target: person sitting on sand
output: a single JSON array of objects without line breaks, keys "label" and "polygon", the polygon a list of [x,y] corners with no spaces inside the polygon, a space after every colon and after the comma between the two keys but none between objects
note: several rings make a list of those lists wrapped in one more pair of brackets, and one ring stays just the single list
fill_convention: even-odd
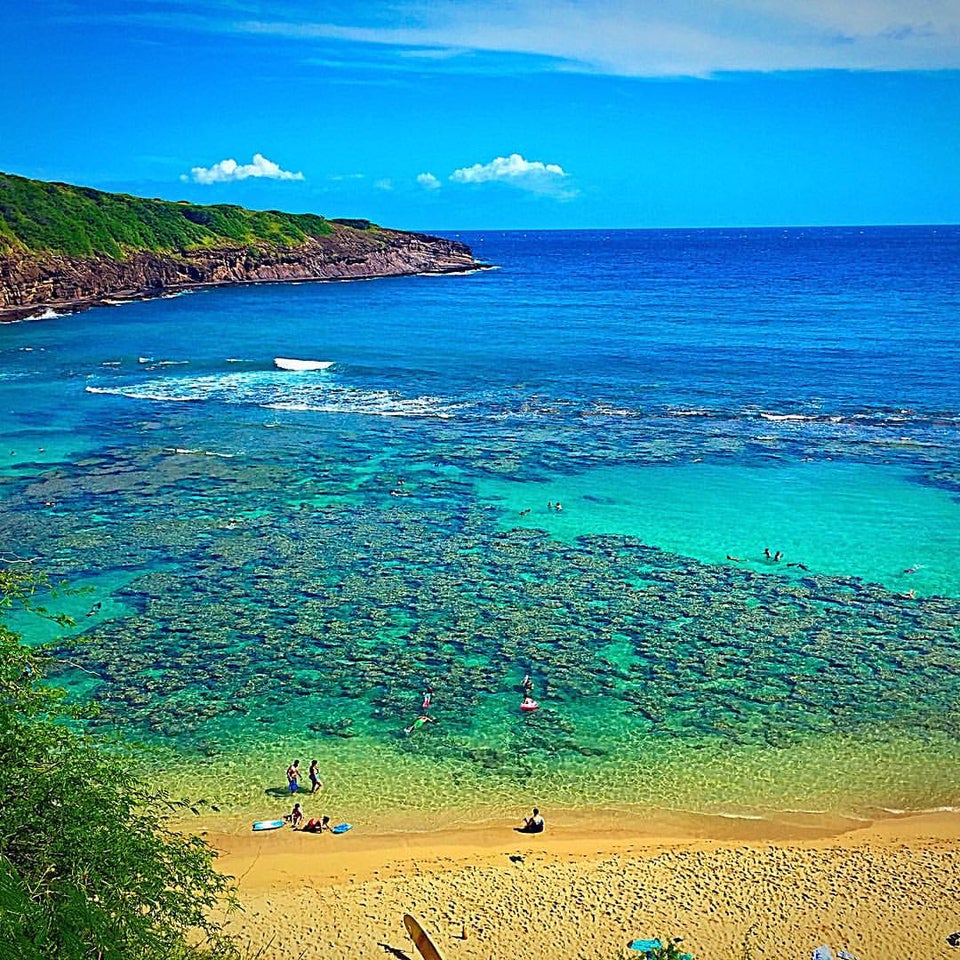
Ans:
[{"label": "person sitting on sand", "polygon": [[415,730],[419,729],[428,723],[436,723],[436,719],[426,714],[423,714],[414,721],[410,727],[405,728],[405,733],[409,735]]},{"label": "person sitting on sand", "polygon": [[283,818],[291,823],[293,829],[298,829],[304,818],[302,808],[300,803],[296,801],[290,814]]},{"label": "person sitting on sand", "polygon": [[532,813],[532,817],[524,818],[524,827],[518,828],[519,832],[528,833],[539,833],[543,832],[545,824],[538,808],[534,807]]},{"label": "person sitting on sand", "polygon": [[329,821],[329,816],[324,815],[320,818],[311,818],[300,828],[302,832],[317,833],[330,832]]}]

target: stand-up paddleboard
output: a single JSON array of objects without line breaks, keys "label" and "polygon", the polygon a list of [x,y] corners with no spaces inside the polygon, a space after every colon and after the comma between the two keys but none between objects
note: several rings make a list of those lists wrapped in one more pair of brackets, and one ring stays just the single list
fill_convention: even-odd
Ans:
[{"label": "stand-up paddleboard", "polygon": [[291,371],[308,371],[325,370],[334,365],[334,361],[303,360],[299,359],[278,357],[274,359],[274,363],[279,369]]},{"label": "stand-up paddleboard", "polygon": [[278,829],[284,826],[284,820],[261,820],[253,823],[252,828],[255,831],[262,831]]},{"label": "stand-up paddleboard", "polygon": [[417,920],[409,914],[405,914],[403,918],[404,926],[424,960],[442,960],[441,955]]}]

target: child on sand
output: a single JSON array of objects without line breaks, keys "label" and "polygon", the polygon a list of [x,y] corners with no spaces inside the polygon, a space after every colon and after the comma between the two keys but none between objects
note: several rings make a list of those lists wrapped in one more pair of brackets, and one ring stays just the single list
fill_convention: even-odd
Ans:
[{"label": "child on sand", "polygon": [[298,829],[304,818],[304,815],[300,803],[298,802],[294,804],[294,805],[290,815],[289,815],[283,819],[290,821],[293,829]]}]

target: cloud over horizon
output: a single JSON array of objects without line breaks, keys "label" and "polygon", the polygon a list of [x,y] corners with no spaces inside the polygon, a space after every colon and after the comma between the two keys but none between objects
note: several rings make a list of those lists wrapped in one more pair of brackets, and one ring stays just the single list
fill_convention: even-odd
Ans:
[{"label": "cloud over horizon", "polygon": [[418,175],[416,179],[418,184],[429,190],[435,190],[441,188],[441,183],[438,178],[429,172],[425,172]]},{"label": "cloud over horizon", "polygon": [[931,70],[960,68],[960,4],[955,0],[851,0],[841,5],[832,0],[737,0],[677,0],[667,6],[657,0],[592,0],[588,3],[573,3],[568,0],[488,0],[483,4],[437,4],[424,0],[399,0],[386,11],[346,0],[335,15],[321,22],[304,17],[302,7],[287,0],[276,0],[265,18],[224,22],[224,28],[241,32],[318,41],[343,41],[394,49],[398,57],[416,57],[423,63],[432,59],[439,69],[469,62],[471,53],[480,52],[541,58],[539,68],[631,76],[705,76],[728,71],[865,70]]},{"label": "cloud over horizon", "polygon": [[292,172],[284,170],[276,163],[269,160],[260,153],[255,153],[250,164],[239,164],[232,158],[222,160],[209,167],[196,166],[192,168],[189,177],[185,174],[180,177],[181,181],[192,181],[196,183],[207,184],[241,181],[250,178],[263,178],[277,180],[290,180],[301,181],[305,179],[302,172]]},{"label": "cloud over horizon", "polygon": [[452,182],[461,184],[502,183],[527,191],[540,194],[549,194],[562,198],[570,198],[576,194],[564,185],[568,175],[559,164],[529,161],[519,154],[514,152],[507,157],[499,156],[486,164],[476,163],[471,166],[456,169],[449,178]]}]

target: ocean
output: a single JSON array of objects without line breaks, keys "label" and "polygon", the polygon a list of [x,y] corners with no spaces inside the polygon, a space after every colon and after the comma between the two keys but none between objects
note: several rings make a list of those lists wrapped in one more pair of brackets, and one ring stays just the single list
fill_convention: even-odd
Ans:
[{"label": "ocean", "polygon": [[[121,733],[155,781],[242,813],[282,809],[287,763],[320,759],[325,804],[346,816],[425,826],[532,805],[770,817],[824,812],[853,817],[960,805],[960,227],[467,233],[455,235],[496,268],[465,275],[221,288],[0,327],[0,538],[5,559],[22,558],[76,589],[47,603],[77,618],[58,683],[99,708],[90,728]],[[56,639],[60,628],[32,616],[7,618],[31,642]],[[275,357],[334,361],[327,371],[291,372],[276,368]],[[406,734],[431,686],[434,723]],[[518,710],[526,673],[540,709]]]}]

